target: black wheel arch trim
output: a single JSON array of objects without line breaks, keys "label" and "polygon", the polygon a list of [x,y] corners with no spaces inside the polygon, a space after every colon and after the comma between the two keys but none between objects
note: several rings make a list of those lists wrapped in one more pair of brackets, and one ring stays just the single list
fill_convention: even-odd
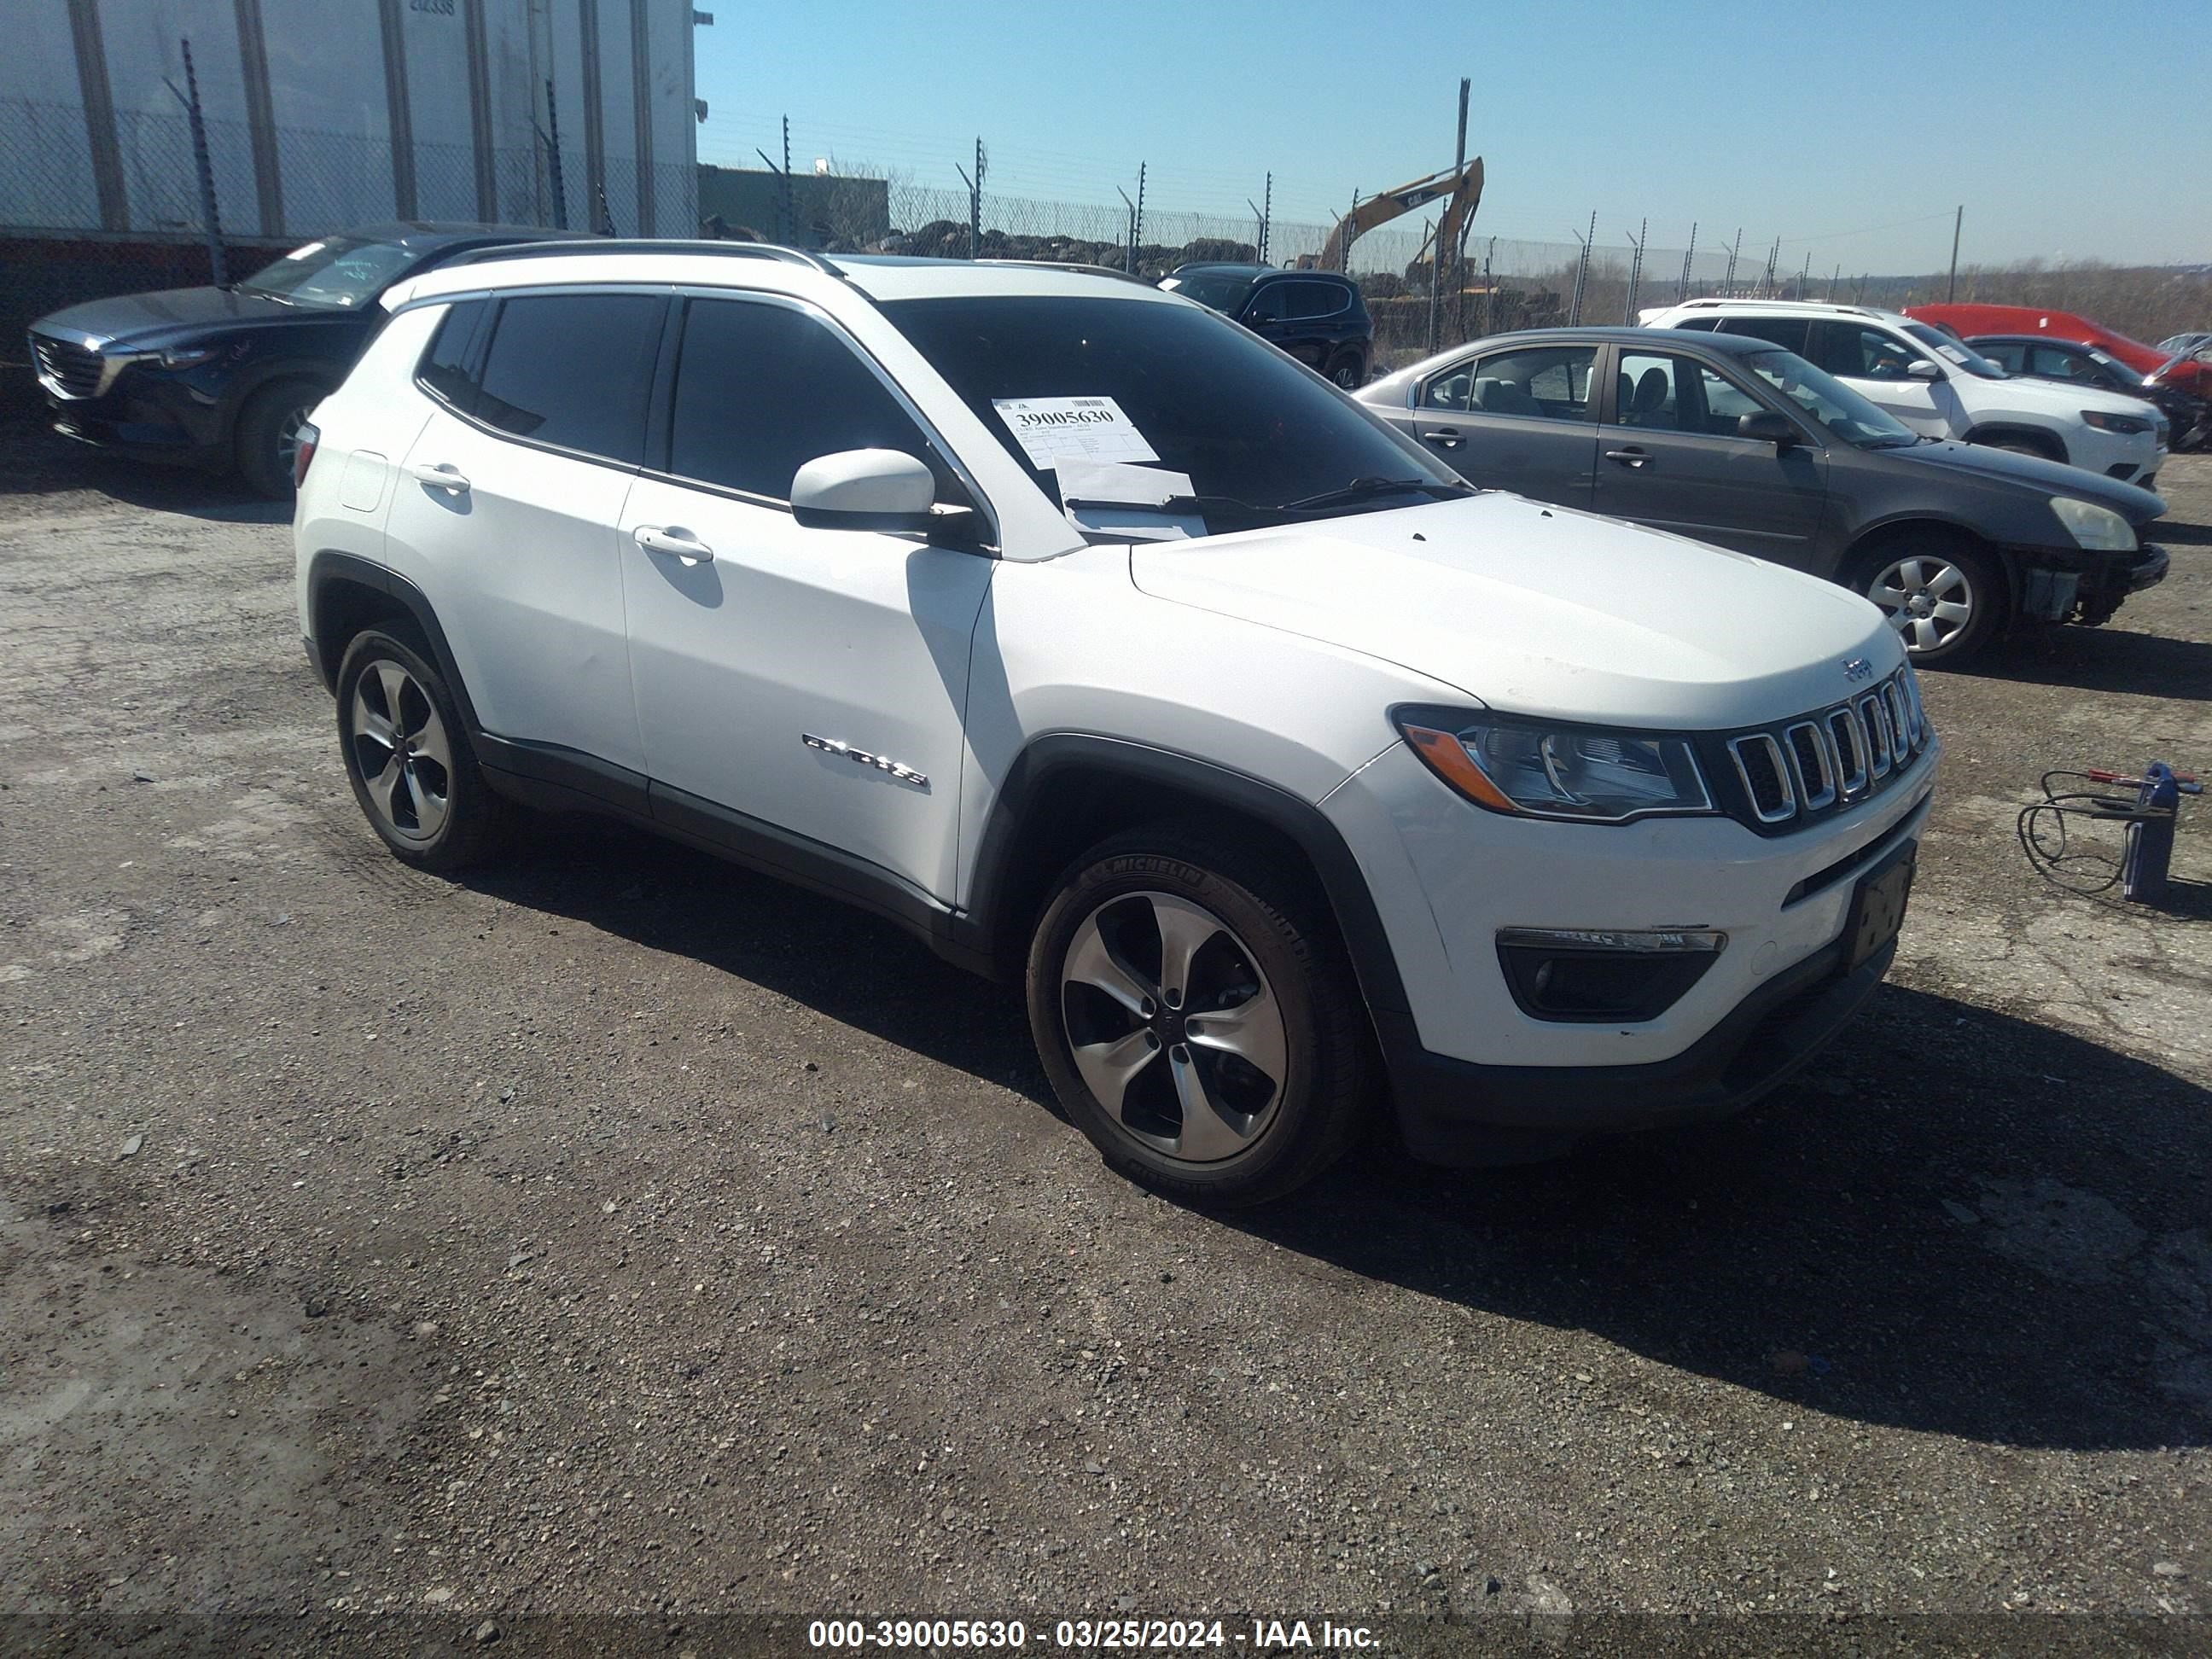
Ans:
[{"label": "black wheel arch trim", "polygon": [[2027,440],[2046,459],[2054,459],[2063,464],[2071,465],[2069,451],[2063,437],[2045,428],[1999,420],[1978,424],[1969,428],[1963,441],[1968,443],[1995,447],[2004,437]]},{"label": "black wheel arch trim", "polygon": [[[349,582],[387,594],[420,627],[430,647],[436,665],[459,710],[472,738],[481,733],[481,726],[437,614],[422,589],[402,574],[361,556],[326,549],[312,556],[307,575],[308,617],[311,629],[321,613],[325,594],[336,582]],[[322,640],[310,634],[307,652],[326,690],[335,691],[336,672],[347,641]]]},{"label": "black wheel arch trim", "polygon": [[958,927],[995,961],[1003,962],[1007,928],[1024,919],[1006,909],[1021,902],[1018,881],[1025,830],[1058,777],[1079,771],[1164,787],[1258,819],[1294,843],[1312,866],[1352,963],[1363,995],[1371,1009],[1405,1011],[1410,1006],[1393,952],[1365,878],[1343,836],[1318,806],[1267,781],[1183,753],[1103,734],[1064,731],[1039,736],[1028,742],[1011,766],[983,830],[974,867],[970,903],[959,916]]}]

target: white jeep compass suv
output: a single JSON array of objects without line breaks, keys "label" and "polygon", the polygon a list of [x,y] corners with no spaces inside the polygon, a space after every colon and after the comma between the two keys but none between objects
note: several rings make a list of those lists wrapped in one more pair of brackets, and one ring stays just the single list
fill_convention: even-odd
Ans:
[{"label": "white jeep compass suv", "polygon": [[1885,973],[1905,903],[1937,752],[1897,635],[1866,600],[1817,579],[1671,536],[1462,484],[1322,378],[1200,305],[1139,283],[1062,268],[817,257],[761,246],[607,243],[533,246],[440,269],[389,294],[390,319],[304,435],[296,532],[299,610],[308,654],[335,694],[341,759],[368,821],[400,860],[446,871],[491,851],[515,804],[611,814],[875,910],[967,967],[1024,982],[1035,1041],[1067,1109],[1114,1164],[1194,1200],[1254,1200],[1310,1178],[1384,1097],[1415,1152],[1443,1161],[1534,1156],[1589,1134],[1729,1111],[1769,1088],[1833,1035]]},{"label": "white jeep compass suv", "polygon": [[1964,440],[2069,464],[2149,490],[2167,453],[2166,417],[2143,400],[2102,389],[2014,377],[1946,331],[1893,312],[1855,306],[1766,300],[1697,299],[1638,313],[1644,326],[1714,331],[1769,340],[1809,360],[1924,436]]}]

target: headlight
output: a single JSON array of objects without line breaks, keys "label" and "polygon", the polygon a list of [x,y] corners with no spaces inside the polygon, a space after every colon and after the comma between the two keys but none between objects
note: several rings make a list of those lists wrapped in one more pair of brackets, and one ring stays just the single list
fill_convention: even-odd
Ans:
[{"label": "headlight", "polygon": [[162,349],[159,355],[159,362],[162,368],[171,370],[185,368],[207,361],[217,355],[222,349],[220,344],[176,347]]},{"label": "headlight", "polygon": [[2081,410],[2081,418],[2090,426],[2118,434],[2138,434],[2151,429],[2152,422],[2147,418],[2095,410]]},{"label": "headlight", "polygon": [[1492,715],[1471,716],[1433,709],[1399,710],[1396,722],[1417,753],[1449,787],[1481,806],[1502,813],[1595,823],[1620,823],[1653,814],[1711,813],[1714,809],[1686,738],[1568,726]]},{"label": "headlight", "polygon": [[2107,550],[2133,550],[2137,545],[2134,530],[2122,515],[2110,508],[2075,498],[2055,495],[2050,501],[2053,512],[2079,546],[2087,549]]}]

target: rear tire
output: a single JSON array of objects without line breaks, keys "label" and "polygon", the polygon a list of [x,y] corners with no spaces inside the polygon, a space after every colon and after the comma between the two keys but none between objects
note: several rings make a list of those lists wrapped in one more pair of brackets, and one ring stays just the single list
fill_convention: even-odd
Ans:
[{"label": "rear tire", "polygon": [[2002,568],[1988,553],[1961,538],[1933,532],[1891,539],[1854,561],[1845,584],[1878,605],[1900,637],[1915,667],[1953,666],[1984,649],[2002,630],[2010,613],[2010,595]]},{"label": "rear tire", "polygon": [[1060,880],[1032,937],[1026,981],[1032,1036],[1060,1100],[1111,1166],[1184,1202],[1226,1206],[1256,1204],[1283,1195],[1314,1178],[1350,1145],[1371,1093],[1371,1038],[1356,981],[1322,904],[1295,869],[1201,825],[1152,827],[1115,836],[1085,853]]},{"label": "rear tire", "polygon": [[508,804],[489,788],[476,760],[455,699],[433,660],[426,641],[411,623],[394,619],[364,630],[349,642],[336,678],[337,725],[343,763],[360,810],[395,857],[420,869],[444,874],[481,860],[502,845],[512,818]]},{"label": "rear tire", "polygon": [[1340,388],[1348,391],[1355,391],[1365,382],[1364,360],[1355,350],[1340,353],[1329,362],[1326,373],[1327,377]]},{"label": "rear tire", "polygon": [[306,380],[283,380],[256,391],[247,400],[238,418],[234,445],[238,471],[251,489],[269,500],[289,499],[295,492],[294,455],[299,429],[310,409],[325,395],[322,387]]}]

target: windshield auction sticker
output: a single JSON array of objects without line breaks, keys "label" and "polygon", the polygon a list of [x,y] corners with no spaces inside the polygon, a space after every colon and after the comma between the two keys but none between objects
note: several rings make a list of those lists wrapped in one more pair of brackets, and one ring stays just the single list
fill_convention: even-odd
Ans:
[{"label": "windshield auction sticker", "polygon": [[1112,398],[1103,397],[994,399],[994,407],[1020,444],[1031,464],[1041,470],[1052,470],[1066,460],[1132,463],[1157,462],[1160,458]]}]

